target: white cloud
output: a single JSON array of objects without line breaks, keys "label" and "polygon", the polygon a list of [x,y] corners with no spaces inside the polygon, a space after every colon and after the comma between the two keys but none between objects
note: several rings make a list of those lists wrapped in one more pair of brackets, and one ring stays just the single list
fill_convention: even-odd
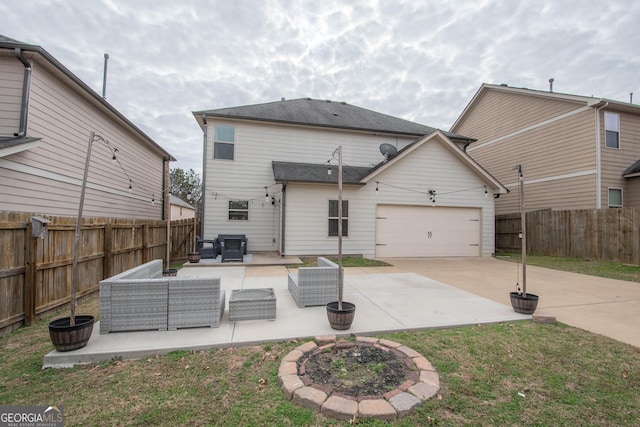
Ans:
[{"label": "white cloud", "polygon": [[343,101],[447,130],[483,82],[547,90],[549,78],[555,77],[555,91],[628,100],[629,91],[640,94],[637,72],[640,64],[637,48],[640,37],[635,26],[640,16],[640,3],[633,0],[587,1],[552,0],[532,1],[469,0],[465,1],[431,0],[426,2],[378,0],[339,1],[259,0],[226,1],[116,0],[5,0],[0,6],[0,32],[6,36],[42,46],[97,92],[102,90],[103,53],[109,53],[107,100],[179,160],[174,166],[201,171],[202,134],[190,111],[274,101],[282,98],[310,97]]}]

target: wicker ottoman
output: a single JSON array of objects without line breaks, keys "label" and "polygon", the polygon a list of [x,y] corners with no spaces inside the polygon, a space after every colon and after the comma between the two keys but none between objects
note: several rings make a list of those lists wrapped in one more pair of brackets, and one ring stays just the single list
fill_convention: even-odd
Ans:
[{"label": "wicker ottoman", "polygon": [[229,302],[229,322],[233,323],[242,320],[250,320],[265,319],[272,320],[276,318],[276,298],[273,288],[261,288],[259,289],[252,289],[232,290]]}]

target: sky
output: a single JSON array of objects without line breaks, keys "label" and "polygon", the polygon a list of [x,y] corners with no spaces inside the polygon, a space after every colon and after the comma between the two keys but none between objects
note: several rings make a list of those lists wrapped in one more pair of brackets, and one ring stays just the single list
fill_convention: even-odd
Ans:
[{"label": "sky", "polygon": [[106,100],[178,160],[170,166],[202,172],[202,132],[191,112],[308,97],[340,101],[448,131],[483,82],[548,91],[551,77],[555,92],[599,97],[628,102],[632,93],[640,100],[640,0],[425,0],[421,1],[343,0],[5,0],[0,3],[0,34],[30,44],[40,45],[100,95],[103,89],[104,53],[109,54]]}]

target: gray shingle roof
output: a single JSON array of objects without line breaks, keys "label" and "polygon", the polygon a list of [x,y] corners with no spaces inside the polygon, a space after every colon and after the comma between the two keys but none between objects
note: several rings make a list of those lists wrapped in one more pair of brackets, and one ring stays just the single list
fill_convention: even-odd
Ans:
[{"label": "gray shingle roof", "polygon": [[[338,102],[305,98],[286,100],[260,104],[199,111],[193,113],[197,117],[203,115],[226,118],[265,121],[272,122],[365,131],[372,132],[410,135],[419,136],[430,134],[436,130],[435,128],[348,104],[344,102]],[[470,139],[448,132],[444,132],[449,137],[456,139]]]},{"label": "gray shingle roof", "polygon": [[637,161],[623,172],[623,176],[639,174],[640,172],[640,159]]},{"label": "gray shingle roof", "polygon": [[[273,161],[272,164],[274,178],[277,183],[286,182],[311,183],[324,183],[322,184],[332,183],[337,184],[338,174],[338,165],[331,165],[332,175],[328,175],[328,164],[322,164],[299,163],[287,162],[281,162]],[[360,182],[369,172],[372,168],[366,167],[343,166],[343,184],[357,184],[362,185]]]}]

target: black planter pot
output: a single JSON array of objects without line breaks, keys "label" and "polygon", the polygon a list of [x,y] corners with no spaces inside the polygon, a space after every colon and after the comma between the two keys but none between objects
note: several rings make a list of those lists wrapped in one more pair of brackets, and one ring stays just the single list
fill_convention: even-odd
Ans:
[{"label": "black planter pot", "polygon": [[199,262],[201,258],[201,254],[197,252],[193,253],[188,253],[188,261],[191,263],[199,263]]},{"label": "black planter pot", "polygon": [[354,318],[356,306],[352,303],[346,302],[342,302],[342,310],[338,309],[339,305],[337,301],[329,302],[326,306],[328,318],[331,328],[338,330],[347,330],[350,328]]},{"label": "black planter pot", "polygon": [[75,350],[86,346],[92,333],[95,317],[88,315],[75,315],[75,326],[70,326],[70,317],[67,317],[54,320],[49,323],[49,331],[51,340],[57,350],[62,352]]},{"label": "black planter pot", "polygon": [[523,294],[516,292],[510,292],[510,298],[511,304],[515,312],[525,314],[533,314],[536,310],[539,298],[538,296],[533,294],[527,293],[526,298]]},{"label": "black planter pot", "polygon": [[167,277],[168,276],[177,276],[177,269],[166,269],[164,270],[163,271],[163,276]]}]

